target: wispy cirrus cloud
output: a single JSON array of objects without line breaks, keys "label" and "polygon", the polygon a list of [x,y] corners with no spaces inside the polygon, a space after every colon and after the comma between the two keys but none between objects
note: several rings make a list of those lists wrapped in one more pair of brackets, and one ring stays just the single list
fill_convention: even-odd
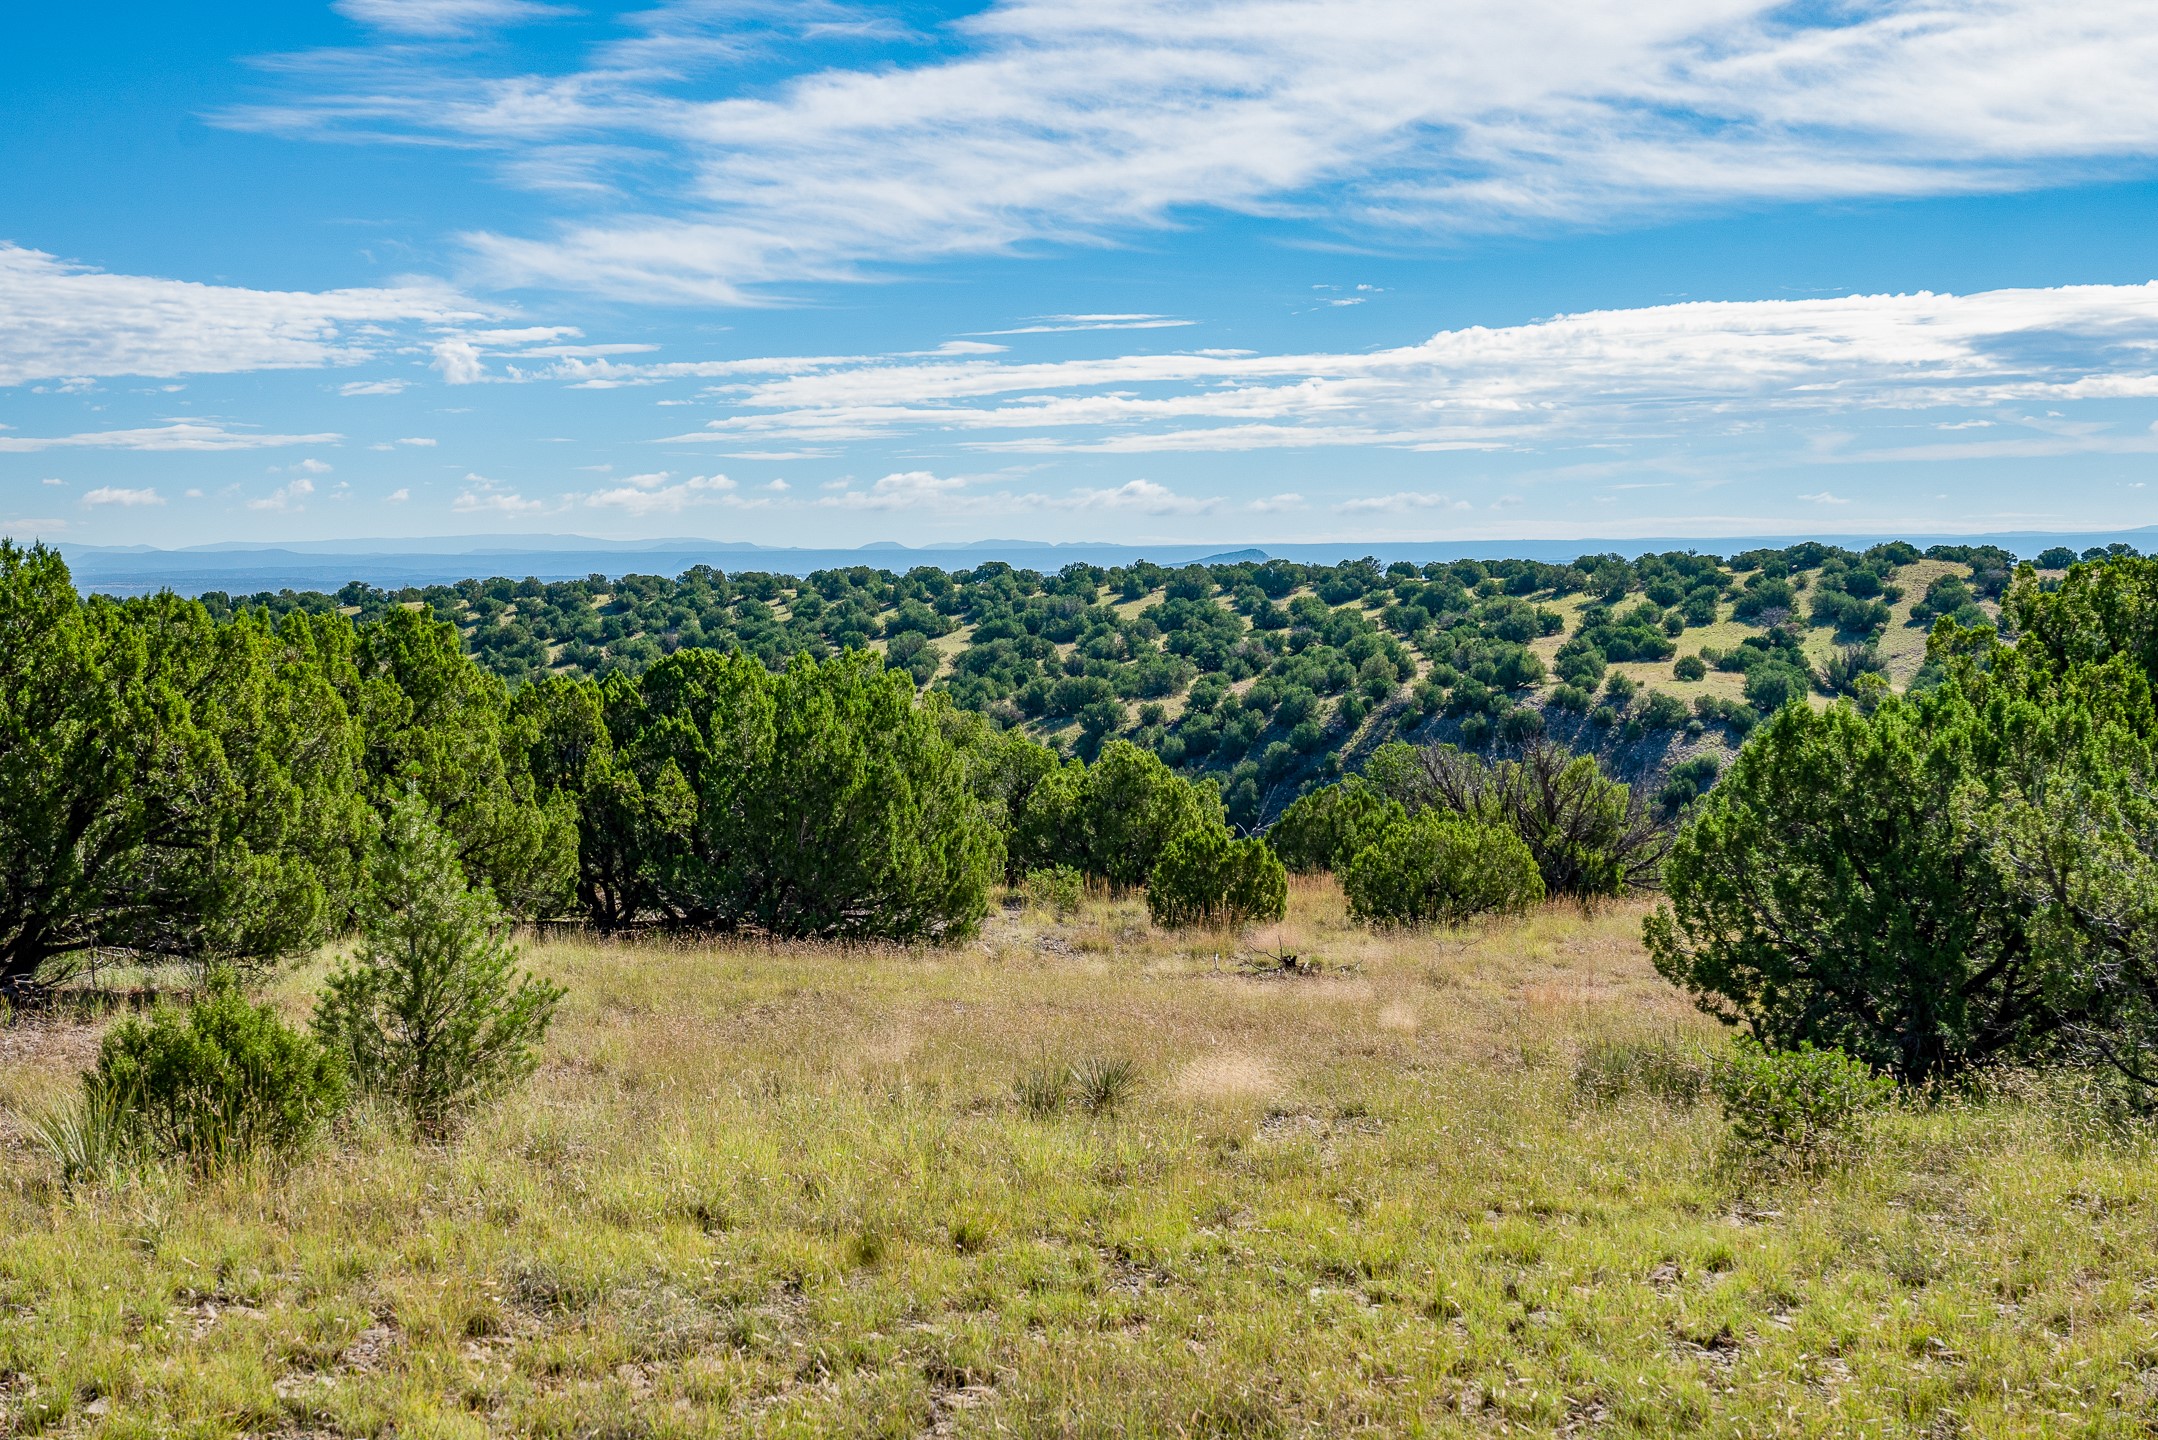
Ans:
[{"label": "wispy cirrus cloud", "polygon": [[[1992,409],[2067,448],[2146,447],[2148,436],[2114,436],[2109,418],[2068,421],[2014,413],[2012,407],[2158,398],[2158,282],[2140,285],[1681,304],[1562,315],[1525,325],[1444,331],[1418,344],[1358,353],[1183,352],[1030,363],[983,357],[810,360],[732,361],[712,398],[728,412],[698,432],[665,437],[675,444],[835,444],[933,435],[969,449],[1146,453],[1358,445],[1428,450],[1529,448],[1593,437],[1617,442],[1676,425],[1715,429],[1777,417],[1819,417],[1858,412]],[[643,374],[637,366],[581,366],[561,372],[574,381]]]},{"label": "wispy cirrus cloud", "polygon": [[1438,493],[1401,491],[1379,496],[1356,497],[1341,503],[1335,507],[1339,512],[1351,514],[1441,510],[1466,511],[1472,508],[1469,502]]},{"label": "wispy cirrus cloud", "polygon": [[[1830,6],[1788,6],[1769,0],[1659,0],[1593,8],[1558,0],[1238,0],[1002,0],[943,27],[928,44],[868,66],[807,48],[819,30],[879,22],[852,6],[723,6],[674,0],[623,16],[624,33],[569,70],[511,75],[454,47],[287,57],[283,94],[224,116],[226,124],[322,137],[441,141],[496,154],[510,182],[575,195],[578,211],[550,229],[470,235],[474,260],[495,282],[740,304],[792,281],[857,277],[889,263],[1019,251],[1038,243],[1101,243],[1179,223],[1197,209],[1277,216],[1410,243],[1440,232],[1592,221],[1737,201],[1929,194],[2057,185],[2065,177],[2142,172],[2158,154],[2158,10],[2147,0],[2065,7],[2046,0],[1857,0]],[[451,32],[465,11],[512,19],[540,8],[510,0],[343,0],[410,34]],[[756,47],[801,58],[795,78],[752,96],[723,67]]]},{"label": "wispy cirrus cloud", "polygon": [[975,332],[984,335],[1008,336],[1105,331],[1163,329],[1189,327],[1194,321],[1153,314],[1071,314],[1045,316],[1023,325],[1005,329]]},{"label": "wispy cirrus cloud", "polygon": [[[381,354],[389,340],[384,327],[457,325],[482,320],[497,311],[436,284],[313,292],[269,291],[106,272],[60,259],[50,254],[0,242],[0,387],[59,377],[138,375],[154,377],[327,367],[360,363]],[[379,388],[348,389],[347,393],[394,393],[384,381]]]},{"label": "wispy cirrus cloud", "polygon": [[337,433],[283,434],[231,429],[221,424],[193,421],[176,421],[163,425],[58,436],[0,435],[0,452],[35,452],[59,449],[102,449],[143,451],[220,452],[338,443],[344,438]]},{"label": "wispy cirrus cloud", "polygon": [[467,35],[480,30],[562,16],[574,12],[567,7],[528,0],[335,0],[334,9],[363,24],[398,35],[436,38]]}]

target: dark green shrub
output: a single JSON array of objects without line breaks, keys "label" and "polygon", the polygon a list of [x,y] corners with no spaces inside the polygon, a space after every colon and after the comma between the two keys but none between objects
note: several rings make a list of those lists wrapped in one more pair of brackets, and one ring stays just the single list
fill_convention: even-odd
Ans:
[{"label": "dark green shrub", "polygon": [[1690,717],[1690,710],[1682,700],[1666,692],[1651,689],[1648,693],[1640,711],[1639,719],[1646,728],[1670,730],[1682,728]]},{"label": "dark green shrub", "polygon": [[1680,657],[1674,664],[1673,669],[1674,675],[1678,680],[1691,682],[1703,680],[1707,671],[1706,662],[1698,655]]},{"label": "dark green shrub", "polygon": [[346,1072],[336,1055],[282,1021],[270,1007],[250,1005],[228,973],[214,974],[204,994],[185,1010],[160,1003],[146,1019],[126,1018],[105,1035],[95,1068],[84,1075],[86,1111],[96,1099],[117,1106],[136,1142],[149,1154],[208,1169],[261,1154],[289,1154],[305,1146],[344,1105],[347,1093]]},{"label": "dark green shrub", "polygon": [[[971,933],[987,912],[991,887],[1004,872],[1003,802],[977,791],[975,753],[953,741],[935,706],[921,705],[906,675],[885,670],[873,652],[851,652],[822,663],[803,656],[777,675],[746,655],[684,650],[668,657],[621,691],[607,717],[636,785],[629,795],[637,870],[652,877],[652,910],[669,923],[696,930],[753,928],[788,936],[948,939]],[[1152,753],[1115,741],[1104,752],[1128,751],[1171,775]],[[1042,777],[1029,796],[1059,792]]]},{"label": "dark green shrub", "polygon": [[1876,647],[1869,645],[1849,645],[1840,647],[1823,663],[1821,677],[1822,686],[1828,693],[1838,695],[1857,695],[1862,677],[1883,673],[1886,667]]},{"label": "dark green shrub", "polygon": [[1592,696],[1585,690],[1573,685],[1562,684],[1555,687],[1548,698],[1548,705],[1552,708],[1583,715],[1592,707]]},{"label": "dark green shrub", "polygon": [[1958,798],[1973,778],[1973,744],[1987,737],[1958,693],[1946,687],[1919,704],[1892,700],[1867,717],[1848,707],[1788,706],[1763,725],[1683,827],[1664,872],[1672,903],[1645,922],[1647,942],[1660,973],[1689,990],[1707,1012],[1748,1027],[1773,1048],[1834,1047],[1904,1080],[1923,1081],[1991,1059],[2039,1059],[2068,1017],[2048,999],[2044,960],[2029,903],[2013,895],[1972,807]]},{"label": "dark green shrub", "polygon": [[1740,1036],[1712,1065],[1709,1080],[1740,1149],[1753,1158],[1794,1165],[1818,1164],[1849,1150],[1860,1140],[1867,1117],[1887,1102],[1895,1084],[1834,1047],[1819,1050],[1804,1042],[1794,1051],[1769,1050],[1750,1037]]},{"label": "dark green shrub", "polygon": [[1696,696],[1693,709],[1697,717],[1704,722],[1723,723],[1737,736],[1745,736],[1759,723],[1760,715],[1750,706],[1713,695]]},{"label": "dark green shrub", "polygon": [[1941,575],[1931,582],[1925,595],[1912,609],[1912,623],[1923,626],[1943,617],[1953,620],[1960,626],[1985,626],[1991,623],[1969,581],[1961,576]]},{"label": "dark green shrub", "polygon": [[1545,724],[1542,714],[1529,706],[1516,706],[1505,711],[1498,719],[1498,727],[1501,737],[1509,743],[1518,744],[1539,736],[1544,732]]},{"label": "dark green shrub", "polygon": [[1388,758],[1394,791],[1410,810],[1434,809],[1509,828],[1524,841],[1534,858],[1546,893],[1586,900],[1655,886],[1672,830],[1647,796],[1605,776],[1596,760],[1545,740],[1526,745],[1518,759],[1492,762],[1444,745],[1415,750],[1413,765]]},{"label": "dark green shrub", "polygon": [[1108,742],[1092,765],[1066,769],[1055,784],[1040,787],[1024,821],[1040,857],[1035,864],[1068,864],[1122,892],[1145,882],[1170,842],[1184,832],[1222,823],[1223,808],[1219,793],[1210,785],[1192,783],[1174,773],[1157,755],[1122,740]]},{"label": "dark green shrub", "polygon": [[330,977],[316,1007],[315,1030],[344,1059],[357,1083],[401,1112],[419,1138],[442,1139],[473,1108],[497,1097],[526,1077],[538,1064],[538,1049],[564,991],[549,982],[516,972],[518,953],[508,940],[506,919],[486,887],[470,887],[450,841],[415,798],[394,806],[361,918],[364,941],[358,954]]},{"label": "dark green shrub", "polygon": [[1561,646],[1556,655],[1553,669],[1558,677],[1565,683],[1586,689],[1592,688],[1602,680],[1606,671],[1607,661],[1601,649],[1577,636]]},{"label": "dark green shrub", "polygon": [[1356,778],[1313,790],[1292,803],[1266,834],[1265,840],[1291,873],[1340,872],[1381,830],[1407,817],[1402,805],[1361,780]]},{"label": "dark green shrub", "polygon": [[1709,755],[1701,755],[1680,763],[1668,772],[1665,783],[1658,795],[1658,802],[1668,812],[1677,812],[1692,803],[1712,786],[1721,769],[1718,759]]},{"label": "dark green shrub", "polygon": [[1766,623],[1763,616],[1772,618],[1781,613],[1788,612],[1795,600],[1795,589],[1789,581],[1763,572],[1752,577],[1735,602],[1733,612],[1736,619]]},{"label": "dark green shrub", "polygon": [[1747,703],[1762,714],[1772,714],[1795,700],[1801,700],[1812,690],[1812,676],[1796,666],[1776,659],[1757,664],[1746,672],[1744,691]]},{"label": "dark green shrub", "polygon": [[1529,849],[1512,830],[1460,816],[1427,812],[1386,831],[1353,860],[1343,881],[1352,919],[1382,927],[1456,923],[1478,915],[1519,913],[1543,901],[1545,890]]},{"label": "dark green shrub", "polygon": [[1205,924],[1234,925],[1281,920],[1286,912],[1286,872],[1281,862],[1261,839],[1235,840],[1219,825],[1187,832],[1167,845],[1149,880],[1146,900],[1155,923],[1171,928]]}]

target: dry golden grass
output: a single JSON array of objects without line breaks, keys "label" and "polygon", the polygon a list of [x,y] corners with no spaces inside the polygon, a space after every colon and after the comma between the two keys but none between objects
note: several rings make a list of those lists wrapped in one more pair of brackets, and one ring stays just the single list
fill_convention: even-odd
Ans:
[{"label": "dry golden grass", "polygon": [[[1158,933],[1135,901],[1095,900],[1068,924],[1004,913],[977,942],[945,951],[655,943],[550,943],[530,958],[571,992],[530,1089],[446,1149],[420,1149],[362,1120],[304,1162],[199,1182],[168,1175],[66,1195],[18,1132],[0,1160],[0,1414],[15,1431],[126,1436],[1268,1435],[2148,1435],[2158,1424],[2158,1186],[2146,1148],[2106,1133],[2072,1097],[2017,1097],[1896,1114],[1850,1170],[1782,1179],[1728,1164],[1713,1106],[1581,1097],[1573,1068],[1587,1045],[1717,1036],[1646,964],[1635,905],[1406,938],[1350,928],[1330,882],[1298,882],[1288,923],[1250,936]],[[31,1109],[63,1091],[94,1045],[95,1027],[21,1023],[0,1033],[6,1102]],[[1118,1059],[1136,1067],[1137,1091],[1110,1114],[1020,1104],[1023,1079]],[[296,1016],[321,975],[313,966],[274,987]],[[1315,976],[1253,973],[1284,951],[1321,966]]]}]

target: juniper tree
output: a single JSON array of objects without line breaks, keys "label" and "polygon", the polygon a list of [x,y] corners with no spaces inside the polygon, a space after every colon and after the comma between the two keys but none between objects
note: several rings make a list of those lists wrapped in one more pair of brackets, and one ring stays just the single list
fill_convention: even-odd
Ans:
[{"label": "juniper tree", "polygon": [[0,541],[0,988],[23,989],[86,947],[117,947],[164,958],[239,963],[272,959],[316,944],[333,915],[367,830],[358,795],[357,740],[343,705],[313,656],[252,613],[217,621],[200,604],[168,594],[124,602],[80,599],[58,554]]},{"label": "juniper tree", "polygon": [[485,884],[469,884],[450,839],[416,795],[393,800],[361,913],[363,942],[357,955],[330,977],[318,1002],[313,1024],[320,1039],[342,1052],[355,1083],[397,1108],[419,1138],[442,1139],[474,1108],[495,1098],[528,1076],[538,1063],[538,1048],[564,992],[555,984],[517,971],[518,959],[502,910]]}]

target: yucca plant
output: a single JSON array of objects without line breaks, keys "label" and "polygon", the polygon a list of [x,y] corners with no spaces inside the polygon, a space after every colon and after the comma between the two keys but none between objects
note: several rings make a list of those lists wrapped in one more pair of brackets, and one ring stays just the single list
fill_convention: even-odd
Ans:
[{"label": "yucca plant", "polygon": [[115,1183],[136,1167],[142,1155],[141,1134],[127,1096],[102,1084],[86,1083],[76,1098],[53,1109],[31,1121],[32,1135],[53,1162],[65,1187]]}]

